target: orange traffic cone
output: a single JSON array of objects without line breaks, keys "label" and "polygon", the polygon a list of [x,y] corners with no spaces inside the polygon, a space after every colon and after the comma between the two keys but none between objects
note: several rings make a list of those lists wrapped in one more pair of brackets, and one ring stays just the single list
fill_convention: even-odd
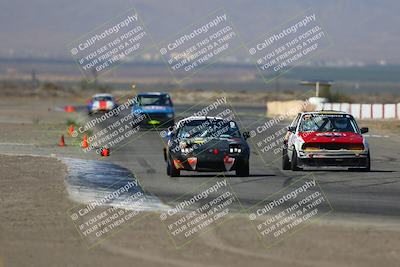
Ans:
[{"label": "orange traffic cone", "polygon": [[62,135],[59,142],[58,146],[62,147],[66,146],[65,145],[64,135]]},{"label": "orange traffic cone", "polygon": [[101,156],[105,157],[110,155],[110,149],[108,148],[102,148],[101,152]]},{"label": "orange traffic cone", "polygon": [[68,129],[68,132],[69,136],[72,136],[74,131],[74,126],[75,125],[71,124]]},{"label": "orange traffic cone", "polygon": [[83,138],[82,144],[82,148],[87,148],[89,146],[87,140],[87,135],[84,135]]},{"label": "orange traffic cone", "polygon": [[76,109],[72,106],[66,106],[65,109],[66,112],[74,112],[75,110]]}]

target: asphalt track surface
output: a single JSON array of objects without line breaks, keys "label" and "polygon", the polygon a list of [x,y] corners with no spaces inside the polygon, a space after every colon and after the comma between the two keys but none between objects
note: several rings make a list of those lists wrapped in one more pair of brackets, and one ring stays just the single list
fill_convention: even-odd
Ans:
[{"label": "asphalt track surface", "polygon": [[[371,173],[334,169],[314,169],[295,172],[281,170],[281,153],[274,153],[270,151],[262,153],[255,148],[256,140],[248,139],[251,148],[250,165],[250,177],[236,177],[233,172],[225,173],[243,208],[247,209],[286,187],[293,181],[310,174],[316,179],[334,209],[330,216],[376,216],[396,219],[400,219],[400,174],[399,157],[400,141],[396,135],[379,135],[371,128],[368,139],[371,148],[372,168]],[[218,175],[218,173],[181,172],[181,176],[176,178],[169,177],[166,173],[166,164],[163,157],[163,142],[158,131],[151,130],[149,131],[141,131],[141,137],[130,137],[112,149],[111,157],[102,159],[122,166],[132,171],[146,191],[156,196],[166,203],[172,202],[178,198],[193,191],[206,181]],[[258,125],[269,119],[263,117],[265,110],[260,108],[235,107],[236,116],[240,121],[242,128]],[[175,109],[178,119],[185,116],[189,116],[193,113],[187,111],[190,106],[186,105],[176,105]],[[276,124],[265,131],[264,136],[275,134],[289,123],[285,121]],[[111,118],[96,126],[96,130],[100,130],[118,120],[120,117]],[[114,179],[112,176],[105,179]]]}]

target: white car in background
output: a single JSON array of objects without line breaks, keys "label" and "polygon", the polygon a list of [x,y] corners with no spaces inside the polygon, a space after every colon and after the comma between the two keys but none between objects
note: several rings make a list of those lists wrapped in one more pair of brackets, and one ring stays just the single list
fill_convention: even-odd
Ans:
[{"label": "white car in background", "polygon": [[106,112],[110,111],[118,106],[113,95],[109,94],[103,94],[105,93],[102,94],[95,94],[89,102],[87,106],[88,110],[88,114],[91,115],[95,113],[102,112]]}]

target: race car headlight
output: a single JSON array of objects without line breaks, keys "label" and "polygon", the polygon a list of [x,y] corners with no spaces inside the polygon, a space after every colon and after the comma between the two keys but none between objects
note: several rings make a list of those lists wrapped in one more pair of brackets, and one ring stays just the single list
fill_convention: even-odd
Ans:
[{"label": "race car headlight", "polygon": [[140,115],[144,113],[142,110],[136,109],[131,112],[136,116]]},{"label": "race car headlight", "polygon": [[193,151],[193,149],[192,148],[184,147],[186,148],[181,148],[181,153],[186,154],[187,154]]},{"label": "race car headlight", "polygon": [[174,114],[172,113],[168,113],[167,116],[169,118],[173,118],[174,116]]},{"label": "race car headlight", "polygon": [[364,150],[364,145],[362,144],[355,144],[353,145],[349,145],[348,149],[351,150]]},{"label": "race car headlight", "polygon": [[242,150],[239,145],[235,144],[234,145],[230,145],[229,152],[230,153],[241,153],[242,151]]},{"label": "race car headlight", "polygon": [[314,144],[308,144],[306,143],[302,145],[302,149],[305,151],[309,151],[320,150],[320,147],[318,145]]}]

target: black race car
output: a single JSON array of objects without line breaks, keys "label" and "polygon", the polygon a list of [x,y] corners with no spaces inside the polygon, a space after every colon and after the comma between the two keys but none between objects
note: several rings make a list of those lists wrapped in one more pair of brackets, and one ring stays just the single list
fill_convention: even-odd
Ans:
[{"label": "black race car", "polygon": [[167,174],[171,177],[175,177],[180,176],[180,170],[192,171],[219,172],[235,171],[237,176],[245,177],[249,175],[249,162],[250,150],[246,140],[249,136],[248,131],[241,134],[235,121],[229,121],[216,117],[189,117],[179,121],[174,128],[170,128],[167,137],[167,144],[164,150],[164,157],[167,164]]}]

